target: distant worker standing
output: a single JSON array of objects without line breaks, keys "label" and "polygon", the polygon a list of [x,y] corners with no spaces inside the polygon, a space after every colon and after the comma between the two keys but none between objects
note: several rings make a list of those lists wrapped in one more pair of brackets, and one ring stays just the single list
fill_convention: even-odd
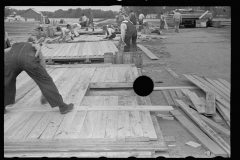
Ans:
[{"label": "distant worker standing", "polygon": [[66,22],[64,20],[62,16],[59,23],[62,24]]},{"label": "distant worker standing", "polygon": [[121,30],[121,34],[119,44],[121,44],[121,42],[125,42],[126,45],[124,47],[124,52],[130,52],[130,41],[132,41],[132,45],[134,52],[137,48],[136,46],[137,34],[137,30],[136,28],[131,21],[128,20],[128,17],[126,17],[123,15],[121,15],[120,19],[124,19],[121,22],[121,27],[120,25]]},{"label": "distant worker standing", "polygon": [[80,20],[80,24],[82,27],[86,27],[87,25],[87,18],[84,13],[83,15],[82,13],[82,16]]},{"label": "distant worker standing", "polygon": [[137,17],[135,13],[134,13],[132,9],[129,15],[129,19],[135,26],[137,23]]},{"label": "distant worker standing", "polygon": [[163,29],[164,29],[165,21],[164,20],[164,16],[162,12],[160,15],[160,30]]},{"label": "distant worker standing", "polygon": [[145,17],[142,13],[141,13],[139,16],[139,25],[142,25],[140,26],[141,28],[142,30],[143,20]]},{"label": "distant worker standing", "polygon": [[93,13],[90,9],[89,14],[89,21],[88,25],[90,25],[91,23],[92,31],[94,31],[94,27],[93,18]]},{"label": "distant worker standing", "polygon": [[174,11],[173,20],[175,24],[175,32],[177,32],[178,34],[179,30],[180,23],[182,23],[182,17],[180,13],[176,11]]}]

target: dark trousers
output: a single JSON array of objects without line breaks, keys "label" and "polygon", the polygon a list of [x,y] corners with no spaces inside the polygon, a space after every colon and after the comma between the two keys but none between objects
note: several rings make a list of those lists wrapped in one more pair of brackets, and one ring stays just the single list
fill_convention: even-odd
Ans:
[{"label": "dark trousers", "polygon": [[83,21],[85,22],[81,22],[80,24],[82,27],[86,27],[87,25],[87,21]]},{"label": "dark trousers", "polygon": [[52,79],[47,72],[45,68],[40,64],[40,60],[39,57],[35,57],[35,54],[36,50],[33,46],[32,48],[30,43],[21,42],[19,43],[15,43],[12,47],[12,48],[9,52],[5,54],[4,59],[4,106],[10,105],[15,103],[16,87],[16,77],[23,71],[25,71],[36,83],[39,87],[43,95],[51,106],[52,107],[56,107],[64,104],[62,97],[59,93],[59,92]]},{"label": "dark trousers", "polygon": [[125,39],[126,40],[124,40],[126,44],[126,46],[124,46],[124,52],[130,52],[130,45],[131,47],[130,42],[132,39],[132,47],[133,51],[136,51],[137,49],[136,43],[137,39],[137,32],[136,32],[131,35],[133,36],[127,36],[126,34]]},{"label": "dark trousers", "polygon": [[113,34],[109,37],[108,38],[108,39],[112,39],[116,37],[116,34],[115,33],[111,33]]}]

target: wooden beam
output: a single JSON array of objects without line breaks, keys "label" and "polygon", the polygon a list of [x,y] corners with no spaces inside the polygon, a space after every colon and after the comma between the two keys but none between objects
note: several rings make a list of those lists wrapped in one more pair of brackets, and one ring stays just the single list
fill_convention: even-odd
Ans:
[{"label": "wooden beam", "polygon": [[172,99],[167,90],[162,90],[162,94],[163,93],[166,100],[169,105],[175,105],[175,104]]},{"label": "wooden beam", "polygon": [[99,83],[90,83],[90,88],[92,89],[107,88],[133,88],[133,83],[129,82],[130,83],[124,83],[112,82],[114,83],[108,82],[101,82]]},{"label": "wooden beam", "polygon": [[101,64],[83,64],[67,65],[48,65],[45,67],[50,68],[85,68],[96,67],[100,68],[101,67],[125,67],[129,66],[131,67],[135,67],[135,64],[115,64],[107,63],[103,63]]},{"label": "wooden beam", "polygon": [[180,100],[176,100],[180,105],[181,107],[196,124],[198,124],[199,127],[211,138],[220,146],[227,152],[229,157],[230,157],[230,147],[217,133],[204,122],[201,118],[197,116],[196,112],[190,108],[183,102]]},{"label": "wooden beam", "polygon": [[[154,106],[147,105],[143,106],[74,106],[73,112],[74,111],[99,111],[103,110],[110,111],[121,111],[119,110],[128,111],[168,111],[173,110],[172,106]],[[13,108],[15,107],[9,107],[8,110],[10,112],[31,111],[37,111],[35,112],[42,111],[58,111],[59,113],[59,109],[57,108],[43,108],[29,107],[25,107],[17,108],[19,107]]]},{"label": "wooden beam", "polygon": [[202,115],[201,116],[200,115],[201,119],[205,121],[209,126],[218,131],[224,134],[225,136],[230,137],[230,131],[227,129],[218,124],[206,117]]},{"label": "wooden beam", "polygon": [[152,60],[157,60],[160,59],[145,47],[139,44],[136,45]]},{"label": "wooden beam", "polygon": [[223,84],[230,90],[231,88],[231,84],[227,81],[223,79],[218,78],[219,81]]},{"label": "wooden beam", "polygon": [[213,141],[201,130],[191,121],[178,111],[176,110],[172,111],[170,111],[171,114],[175,116],[178,121],[187,129],[189,133],[201,143],[206,150],[210,150],[214,155],[219,156],[227,157],[227,153]]},{"label": "wooden beam", "polygon": [[207,10],[206,12],[202,14],[199,18],[200,19],[210,11]]},{"label": "wooden beam", "polygon": [[154,87],[154,89],[155,91],[160,90],[164,90],[177,89],[201,89],[199,87],[195,86],[170,86],[166,87]]}]

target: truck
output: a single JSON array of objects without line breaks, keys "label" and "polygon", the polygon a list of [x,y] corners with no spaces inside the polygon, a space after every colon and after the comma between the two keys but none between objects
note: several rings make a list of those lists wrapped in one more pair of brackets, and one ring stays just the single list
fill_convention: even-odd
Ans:
[{"label": "truck", "polygon": [[165,18],[168,25],[169,26],[174,26],[173,18],[174,12],[175,11],[179,12],[182,16],[182,22],[179,24],[185,27],[207,27],[207,22],[212,20],[213,16],[213,12],[211,11],[200,10],[188,9],[177,9],[172,11],[171,11],[165,14]]}]

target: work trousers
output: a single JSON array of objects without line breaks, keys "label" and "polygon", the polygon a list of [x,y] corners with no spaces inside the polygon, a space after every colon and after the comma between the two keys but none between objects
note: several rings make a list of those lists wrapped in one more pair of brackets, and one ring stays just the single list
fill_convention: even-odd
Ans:
[{"label": "work trousers", "polygon": [[179,28],[180,22],[179,21],[175,21],[175,31],[178,32],[179,32]]},{"label": "work trousers", "polygon": [[116,34],[115,33],[111,33],[113,34],[109,37],[108,38],[108,39],[112,39],[116,37]]},{"label": "work trousers", "polygon": [[35,56],[36,50],[34,46],[33,48],[31,43],[21,42],[19,43],[14,43],[10,51],[5,54],[4,59],[4,106],[10,105],[15,103],[16,89],[16,79],[19,74],[23,71],[25,71],[36,83],[40,89],[43,95],[51,106],[52,108],[55,107],[59,106],[64,105],[64,103],[62,97],[59,93],[59,92],[52,79],[49,75],[46,70],[40,63],[40,58]]},{"label": "work trousers", "polygon": [[126,34],[124,42],[126,43],[126,46],[124,46],[124,52],[130,52],[130,46],[131,48],[130,42],[132,39],[132,50],[135,51],[137,50],[136,42],[137,40],[137,31],[135,34],[134,32],[132,36],[127,36]]},{"label": "work trousers", "polygon": [[142,21],[140,18],[139,21],[139,23],[140,27],[139,25],[140,32],[143,28],[143,18]]},{"label": "work trousers", "polygon": [[82,29],[81,28],[81,25],[79,25],[73,29],[74,34],[75,36],[79,36],[78,30]]},{"label": "work trousers", "polygon": [[85,22],[81,22],[80,24],[82,27],[86,27],[87,25],[87,21],[83,21]]},{"label": "work trousers", "polygon": [[93,30],[94,28],[93,29],[94,25],[93,20],[90,20],[88,25],[89,27],[91,23],[91,26]]}]

